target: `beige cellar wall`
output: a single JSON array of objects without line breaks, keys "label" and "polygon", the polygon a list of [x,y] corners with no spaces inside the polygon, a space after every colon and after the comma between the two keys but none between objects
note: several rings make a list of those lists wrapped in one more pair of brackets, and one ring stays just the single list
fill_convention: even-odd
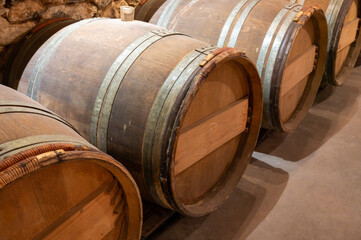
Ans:
[{"label": "beige cellar wall", "polygon": [[78,20],[83,19],[97,17],[120,18],[120,6],[136,6],[140,0],[0,0],[0,83],[2,83],[4,71],[8,60],[14,47],[24,36],[28,32],[40,23],[46,20],[54,18],[70,18]]}]

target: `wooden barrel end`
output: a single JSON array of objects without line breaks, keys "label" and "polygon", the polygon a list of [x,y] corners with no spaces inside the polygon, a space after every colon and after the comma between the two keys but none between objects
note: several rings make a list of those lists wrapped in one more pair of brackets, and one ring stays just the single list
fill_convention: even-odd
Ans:
[{"label": "wooden barrel end", "polygon": [[[51,152],[43,153],[30,159],[25,159],[0,172],[0,177],[3,181],[6,177],[13,176],[12,180],[0,189],[0,214],[3,218],[0,223],[1,239],[86,239],[139,239],[142,219],[140,196],[129,174],[125,169],[111,158],[100,152],[78,151],[62,152],[58,149],[57,153]],[[24,176],[15,177],[19,170],[28,171]],[[36,158],[38,162],[34,163]]]},{"label": "wooden barrel end", "polygon": [[260,78],[254,65],[245,55],[233,49],[224,48],[216,50],[219,54],[205,66],[197,75],[192,86],[188,92],[178,113],[177,132],[175,147],[173,151],[174,158],[172,174],[174,179],[172,186],[174,199],[181,211],[192,216],[200,216],[215,210],[233,190],[243,174],[254,148],[260,127],[262,111],[262,98]]},{"label": "wooden barrel end", "polygon": [[334,13],[338,14],[335,26],[332,32],[333,33],[331,43],[330,41],[329,71],[333,71],[330,75],[329,82],[330,82],[337,86],[341,86],[346,81],[348,76],[352,70],[357,60],[358,54],[361,48],[361,36],[360,32],[361,22],[360,23],[361,13],[360,4],[358,0],[351,0],[347,1],[344,1],[339,11]]},{"label": "wooden barrel end", "polygon": [[284,132],[291,132],[296,129],[306,116],[315,99],[319,87],[321,82],[325,65],[325,59],[327,51],[327,23],[323,11],[316,6],[309,6],[303,8],[295,18],[288,31],[284,40],[285,45],[281,49],[278,54],[282,60],[282,56],[288,56],[283,61],[275,62],[273,80],[276,84],[274,90],[275,103],[275,108],[270,107],[271,111],[274,111],[272,125]]}]

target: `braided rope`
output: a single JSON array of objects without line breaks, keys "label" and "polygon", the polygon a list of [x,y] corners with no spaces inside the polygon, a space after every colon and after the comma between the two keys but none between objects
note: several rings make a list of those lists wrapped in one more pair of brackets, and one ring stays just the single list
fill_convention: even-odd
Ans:
[{"label": "braided rope", "polygon": [[80,150],[87,150],[89,149],[85,146],[77,146],[73,144],[61,143],[58,143],[54,144],[49,144],[32,148],[18,153],[8,157],[1,161],[0,162],[0,172],[13,165],[21,161],[26,159],[46,152],[50,152],[55,150],[62,149],[65,151]]},{"label": "braided rope", "polygon": [[49,163],[57,162],[61,159],[56,158],[63,154],[67,151],[96,151],[95,149],[91,149],[87,147],[82,145],[78,145],[63,143],[58,143],[56,144],[50,144],[36,147],[20,152],[9,157],[0,162],[0,189],[19,178],[20,178],[45,166],[48,160],[54,160]]},{"label": "braided rope", "polygon": [[25,176],[27,174],[37,170],[42,167],[41,166],[39,161],[36,157],[32,157],[28,159],[27,159],[16,164],[8,168],[0,173],[0,189],[1,189],[10,183],[21,177]]}]

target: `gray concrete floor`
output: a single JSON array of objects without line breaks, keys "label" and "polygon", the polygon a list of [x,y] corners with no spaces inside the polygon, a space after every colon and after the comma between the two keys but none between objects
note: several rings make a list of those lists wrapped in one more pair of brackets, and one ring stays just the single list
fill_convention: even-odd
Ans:
[{"label": "gray concrete floor", "polygon": [[339,240],[361,240],[361,67],[357,67],[353,72],[343,87],[339,87],[329,98],[313,107],[299,129],[293,133],[288,135],[274,133],[257,147],[252,160],[243,177],[232,195],[217,211],[207,216],[195,219],[177,216],[155,233],[149,239],[160,240],[177,240],[183,239],[192,240],[213,239],[282,240],[316,239]]}]

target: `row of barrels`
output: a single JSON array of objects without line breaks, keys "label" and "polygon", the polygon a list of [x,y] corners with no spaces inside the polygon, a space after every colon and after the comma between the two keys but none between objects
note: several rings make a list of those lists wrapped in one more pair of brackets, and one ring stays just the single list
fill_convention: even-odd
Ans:
[{"label": "row of barrels", "polygon": [[[254,49],[247,49],[252,45],[248,45],[246,41],[259,39],[266,40],[269,35],[262,35],[263,32],[279,27],[282,22],[281,18],[285,18],[285,9],[300,11],[296,5],[290,5],[285,1],[270,1],[267,3],[261,0],[227,1],[227,5],[221,2],[178,0],[142,0],[136,9],[135,19],[139,20],[149,22],[189,34],[202,40],[223,46],[235,46],[246,50],[252,60],[258,64],[261,59],[264,48],[259,48],[259,53]],[[357,59],[360,49],[361,40],[360,33],[360,18],[361,14],[360,9],[361,4],[359,0],[289,0],[290,3],[306,6],[316,5],[324,11],[328,26],[328,41],[326,67],[323,84],[332,83],[336,85],[342,85],[347,78]],[[257,28],[261,22],[268,23],[261,28]],[[239,39],[235,40],[234,36],[245,38],[244,40]]]},{"label": "row of barrels", "polygon": [[[126,22],[115,19],[95,18],[72,23],[54,34],[51,30],[38,32],[42,37],[35,34],[32,39],[49,38],[36,52],[27,64],[17,85],[17,89],[63,117],[84,137],[101,150],[109,154],[119,161],[129,170],[136,181],[143,198],[190,216],[201,216],[214,210],[230,194],[246,167],[255,145],[262,118],[262,92],[260,80],[255,66],[242,52],[232,48],[218,48],[180,33],[167,30],[158,26],[138,21]],[[24,49],[33,49],[24,43]]]},{"label": "row of barrels", "polygon": [[[137,19],[142,15],[155,25],[137,21],[126,22],[114,19],[90,19],[79,21],[68,19],[58,19],[45,22],[28,34],[13,56],[5,83],[34,99],[0,86],[1,127],[0,132],[0,197],[4,203],[0,208],[0,215],[5,217],[0,226],[4,239],[32,238],[65,239],[79,238],[108,239],[136,239],[140,237],[142,212],[138,186],[142,198],[188,216],[201,216],[215,210],[231,193],[247,166],[256,143],[260,126],[278,131],[291,132],[301,123],[312,105],[323,77],[327,83],[342,84],[359,50],[359,5],[357,1],[343,1],[343,5],[332,1],[319,6],[305,6],[278,0],[235,0],[226,2],[201,0],[195,1],[185,0],[149,1],[137,8]],[[326,27],[335,19],[336,31]],[[334,8],[325,14],[320,8]],[[338,37],[330,41],[330,35]],[[92,144],[80,137],[79,133]]]},{"label": "row of barrels", "polygon": [[[4,171],[12,173],[14,168],[22,173],[11,178],[0,192],[3,199],[12,199],[0,214],[4,220],[0,225],[0,231],[11,225],[10,229],[0,237],[6,239],[30,238],[67,239],[79,238],[108,239],[139,239],[142,212],[140,198],[133,180],[133,176],[144,199],[189,216],[201,216],[215,210],[231,193],[243,174],[255,146],[262,118],[262,95],[261,82],[254,64],[241,51],[231,48],[217,48],[188,36],[153,25],[137,21],[125,22],[114,19],[97,18],[75,22],[71,20],[52,21],[33,31],[25,40],[14,59],[22,60],[14,68],[26,67],[16,83],[18,92],[2,87],[5,106],[15,99],[19,100],[9,105],[16,114],[9,115],[2,128],[4,137],[0,138],[6,149],[19,149],[21,155],[27,155],[26,159],[13,162],[17,152],[11,151],[0,160],[8,165]],[[51,170],[36,168],[29,170],[24,163],[28,158],[35,159]],[[131,177],[123,167],[78,136],[74,129],[98,148],[114,157],[130,171]],[[71,165],[64,163],[69,152],[76,154],[75,163]],[[27,188],[26,182],[31,182],[31,191],[25,194],[20,188]],[[105,159],[107,164],[97,163],[98,154]],[[118,179],[119,171],[129,178]],[[25,213],[25,209],[35,208],[36,212]],[[34,100],[62,116],[55,115]],[[27,226],[25,231],[15,231],[23,226]],[[41,119],[36,115],[46,115],[47,120]],[[27,94],[32,100],[25,98],[20,92]],[[19,199],[9,198],[14,193]],[[19,215],[24,222],[19,223]],[[46,217],[39,218],[40,213]]]}]

